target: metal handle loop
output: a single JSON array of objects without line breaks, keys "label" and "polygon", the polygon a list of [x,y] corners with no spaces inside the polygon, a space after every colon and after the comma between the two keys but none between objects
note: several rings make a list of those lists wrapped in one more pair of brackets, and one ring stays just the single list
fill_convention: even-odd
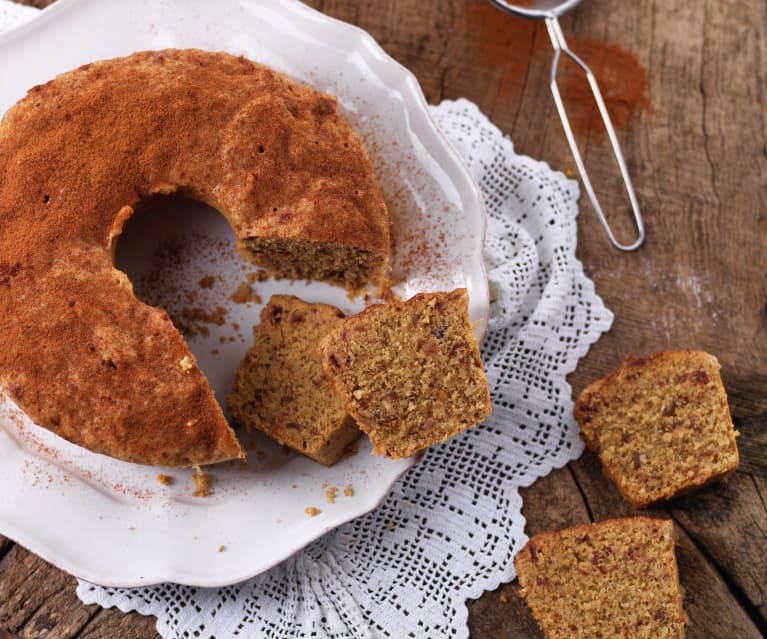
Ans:
[{"label": "metal handle loop", "polygon": [[[621,149],[595,77],[589,68],[579,57],[569,50],[556,17],[546,17],[545,22],[554,50],[550,79],[550,87],[563,128],[585,189],[600,222],[606,233],[611,244],[617,249],[624,251],[634,251],[643,244],[645,237],[645,229],[637,200]],[[631,205],[639,237],[632,243],[627,245],[618,242],[610,228],[594,191],[576,142],[556,80],[559,59],[562,53],[572,60],[585,74],[609,138]]]}]

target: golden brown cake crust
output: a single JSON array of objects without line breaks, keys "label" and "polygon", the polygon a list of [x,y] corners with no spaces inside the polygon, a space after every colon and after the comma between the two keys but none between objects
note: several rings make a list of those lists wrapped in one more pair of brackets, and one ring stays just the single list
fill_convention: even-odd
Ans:
[{"label": "golden brown cake crust", "polygon": [[0,384],[37,424],[89,449],[129,461],[170,466],[204,464],[243,455],[183,341],[162,310],[145,306],[133,296],[129,281],[112,266],[114,244],[135,203],[151,194],[178,192],[214,206],[228,218],[241,242],[254,235],[276,238],[293,237],[370,252],[382,263],[389,257],[388,217],[368,159],[348,125],[336,115],[335,99],[292,83],[284,76],[240,57],[194,50],[164,50],[89,64],[34,88],[3,117],[0,130]]},{"label": "golden brown cake crust", "polygon": [[629,637],[637,639],[683,639],[686,620],[674,550],[673,525],[671,521],[639,517],[605,520],[534,536],[516,556],[514,562],[524,598],[547,639],[583,639]]},{"label": "golden brown cake crust", "polygon": [[671,350],[644,357],[632,357],[625,360],[612,372],[589,385],[575,401],[574,413],[587,446],[599,455],[605,474],[613,480],[625,498],[635,507],[643,507],[694,489],[724,477],[738,467],[736,435],[731,419],[726,395],[719,372],[719,363],[715,357],[702,351]]}]

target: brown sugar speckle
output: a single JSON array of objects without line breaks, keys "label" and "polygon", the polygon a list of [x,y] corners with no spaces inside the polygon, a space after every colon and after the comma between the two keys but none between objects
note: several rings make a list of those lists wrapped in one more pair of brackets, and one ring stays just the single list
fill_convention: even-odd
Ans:
[{"label": "brown sugar speckle", "polygon": [[172,485],[174,481],[173,477],[163,474],[158,474],[155,479],[159,483],[166,486]]},{"label": "brown sugar speckle", "polygon": [[321,512],[318,508],[311,506],[304,508],[304,511],[307,515],[311,517],[315,517],[317,515]]}]

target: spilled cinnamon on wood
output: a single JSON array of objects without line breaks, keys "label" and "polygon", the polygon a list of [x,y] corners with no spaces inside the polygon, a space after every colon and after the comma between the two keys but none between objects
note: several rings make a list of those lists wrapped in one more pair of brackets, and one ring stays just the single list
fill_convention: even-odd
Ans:
[{"label": "spilled cinnamon on wood", "polygon": [[[503,67],[504,71],[499,87],[499,93],[504,97],[515,99],[519,97],[531,65],[541,65],[550,62],[553,53],[542,21],[522,19],[506,14],[487,2],[479,2],[467,8],[463,27],[475,36],[480,64],[493,67]],[[652,114],[653,110],[649,97],[647,72],[636,54],[616,43],[608,43],[592,37],[569,37],[568,42],[570,49],[588,65],[597,78],[608,111],[616,129],[627,128],[636,113]],[[605,137],[605,131],[585,77],[564,55],[560,61],[559,86],[572,127],[577,136],[589,134],[596,138]]]}]

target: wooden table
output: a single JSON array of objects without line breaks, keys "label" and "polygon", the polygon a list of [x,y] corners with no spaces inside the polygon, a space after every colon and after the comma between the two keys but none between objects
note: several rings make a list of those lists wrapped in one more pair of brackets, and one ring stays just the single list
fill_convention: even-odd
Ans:
[{"label": "wooden table", "polygon": [[[752,639],[767,634],[767,164],[767,3],[761,0],[667,0],[663,2],[587,1],[562,20],[563,31],[599,73],[619,126],[619,134],[647,224],[647,244],[635,253],[623,254],[610,249],[587,201],[581,200],[578,255],[608,306],[616,313],[614,327],[591,350],[570,379],[575,393],[630,354],[644,354],[673,347],[705,349],[719,356],[734,420],[740,432],[741,469],[729,480],[649,512],[674,519],[679,536],[677,551],[689,618],[688,638]],[[430,103],[462,96],[474,101],[514,141],[517,151],[546,161],[561,171],[574,167],[548,90],[549,48],[542,24],[506,17],[482,0],[311,0],[319,10],[367,29],[391,55],[415,72]],[[26,638],[155,637],[154,619],[81,605],[74,594],[75,580],[0,536],[0,630]],[[588,454],[523,491],[529,533],[632,513]],[[471,636],[475,639],[540,637],[514,583],[469,603]],[[574,117],[591,174],[612,221],[629,238],[626,204],[604,139],[579,103]],[[578,99],[578,88],[568,81],[568,96]]]}]

